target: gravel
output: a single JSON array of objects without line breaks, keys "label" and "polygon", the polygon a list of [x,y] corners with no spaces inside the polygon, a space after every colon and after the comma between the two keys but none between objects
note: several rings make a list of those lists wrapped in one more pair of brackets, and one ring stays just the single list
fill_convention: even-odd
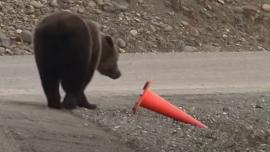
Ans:
[{"label": "gravel", "polygon": [[[126,0],[86,0],[82,1],[66,0],[6,0],[0,2],[0,23],[1,28],[0,33],[0,43],[2,47],[10,49],[11,53],[7,53],[13,55],[22,54],[15,51],[18,50],[27,50],[23,47],[30,47],[31,43],[31,37],[29,31],[33,31],[36,25],[42,18],[50,13],[60,10],[68,10],[72,12],[77,13],[86,18],[94,20],[101,25],[102,32],[112,36],[116,39],[121,38],[128,46],[121,45],[121,49],[125,48],[125,52],[166,52],[179,51],[179,41],[183,42],[193,50],[206,52],[209,50],[204,47],[213,46],[210,51],[251,51],[270,50],[270,26],[269,3],[262,3],[258,0],[216,0],[210,1],[184,0],[180,1],[176,0],[152,0],[146,1],[138,0],[134,1]],[[182,49],[181,51],[190,51],[190,49]],[[29,50],[24,53],[29,55]],[[17,32],[18,28],[21,32]]]},{"label": "gravel", "polygon": [[175,105],[183,108],[187,113],[200,120],[210,128],[206,129],[200,129],[190,125],[175,121],[171,119],[141,107],[136,115],[133,114],[131,109],[137,98],[136,96],[123,97],[103,97],[95,98],[91,97],[91,101],[101,101],[99,98],[108,102],[115,102],[114,106],[109,106],[105,103],[99,103],[101,108],[95,111],[91,111],[83,109],[74,110],[74,114],[97,124],[102,128],[119,136],[122,141],[137,151],[144,152],[176,152],[180,151],[193,152],[197,152],[214,151],[219,152],[244,151],[265,152],[270,151],[270,95],[267,93],[255,94],[220,94],[198,95],[189,95],[161,96]]}]

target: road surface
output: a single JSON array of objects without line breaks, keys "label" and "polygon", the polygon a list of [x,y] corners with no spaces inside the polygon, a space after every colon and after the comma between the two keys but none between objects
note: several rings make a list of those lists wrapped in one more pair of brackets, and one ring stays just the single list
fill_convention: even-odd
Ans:
[{"label": "road surface", "polygon": [[[132,151],[128,145],[122,144],[125,143],[112,133],[100,128],[97,124],[87,121],[75,116],[72,112],[47,109],[44,95],[42,91],[34,62],[33,56],[5,56],[0,58],[0,151],[7,152],[20,152],[51,151],[49,152],[74,151],[80,152],[89,151]],[[154,54],[123,54],[120,58],[120,65],[123,75],[119,80],[113,80],[96,74],[91,85],[87,88],[86,92],[88,96],[103,96],[107,98],[111,96],[120,95],[126,96],[139,94],[144,84],[147,80],[153,80],[152,89],[159,93],[168,95],[178,94],[234,93],[257,92],[264,92],[270,90],[270,54],[267,52],[241,52],[239,53],[176,53]],[[112,104],[120,104],[127,101],[120,101]],[[100,100],[104,103],[109,104],[111,103]]]}]

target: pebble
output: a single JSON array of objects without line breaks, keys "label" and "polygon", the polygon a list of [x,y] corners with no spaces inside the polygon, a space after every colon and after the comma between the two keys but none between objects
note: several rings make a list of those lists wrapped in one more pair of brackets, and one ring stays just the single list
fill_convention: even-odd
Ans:
[{"label": "pebble", "polygon": [[117,42],[118,46],[121,48],[125,48],[126,47],[126,43],[123,39],[119,38],[118,37]]},{"label": "pebble", "polygon": [[51,5],[49,6],[56,7],[58,6],[58,4],[57,0],[51,0],[49,4]]},{"label": "pebble", "polygon": [[77,12],[82,14],[83,12],[84,14],[84,8],[80,7],[77,9]]},{"label": "pebble", "polygon": [[265,12],[270,12],[270,4],[263,4],[262,6],[262,10],[267,11]]},{"label": "pebble", "polygon": [[29,54],[30,53],[26,50],[17,48],[13,50],[13,53],[17,55]]},{"label": "pebble", "polygon": [[138,35],[138,31],[136,30],[131,30],[130,32],[133,36],[137,36]]},{"label": "pebble", "polygon": [[185,47],[185,42],[181,40],[177,43],[176,48],[175,52],[176,50],[176,52],[180,52],[184,51],[186,46]]},{"label": "pebble", "polygon": [[94,12],[97,14],[101,14],[103,12],[99,9],[94,9]]},{"label": "pebble", "polygon": [[112,4],[108,3],[107,3],[103,5],[102,6],[102,10],[107,12],[111,12],[111,13],[116,11],[116,9]]},{"label": "pebble", "polygon": [[122,53],[126,53],[126,50],[122,48],[119,48],[119,52]]},{"label": "pebble", "polygon": [[124,11],[128,9],[129,5],[126,1],[126,3],[119,3],[112,1],[112,3],[115,7],[115,8],[119,10]]},{"label": "pebble", "polygon": [[74,3],[72,0],[62,0],[63,2],[71,4]]},{"label": "pebble", "polygon": [[24,42],[31,43],[32,41],[32,32],[31,32],[27,30],[23,30],[21,33],[21,37]]},{"label": "pebble", "polygon": [[151,30],[154,32],[156,32],[156,28],[152,25],[150,25]]},{"label": "pebble", "polygon": [[90,1],[89,4],[89,6],[93,8],[97,6],[96,2],[92,1]]},{"label": "pebble", "polygon": [[264,108],[261,106],[262,105],[257,104],[256,103],[255,108],[262,109]]},{"label": "pebble", "polygon": [[10,46],[11,42],[10,40],[4,33],[0,32],[0,46],[2,46],[6,48],[8,48]]},{"label": "pebble", "polygon": [[95,2],[99,5],[104,5],[104,1],[102,0],[95,0]]},{"label": "pebble", "polygon": [[257,7],[249,5],[245,6],[241,9],[243,9],[243,13],[248,16],[253,16],[259,12],[257,11],[259,11]]},{"label": "pebble", "polygon": [[181,21],[181,24],[185,26],[189,26],[189,23],[186,21]]},{"label": "pebble", "polygon": [[203,49],[208,52],[220,52],[221,51],[221,47],[217,46],[210,45],[206,45],[202,47],[204,48]]},{"label": "pebble", "polygon": [[224,4],[226,3],[222,0],[217,0],[220,4]]},{"label": "pebble", "polygon": [[228,112],[229,110],[229,108],[227,107],[223,107],[222,110],[224,112]]},{"label": "pebble", "polygon": [[5,49],[5,53],[11,55],[15,54],[9,49]]},{"label": "pebble", "polygon": [[190,46],[188,46],[188,45],[184,47],[184,51],[187,52],[194,52],[198,49],[196,47]]},{"label": "pebble", "polygon": [[5,52],[5,48],[4,47],[0,47],[0,55],[3,55]]},{"label": "pebble", "polygon": [[21,29],[17,29],[16,32],[16,33],[21,34],[22,32],[22,30]]},{"label": "pebble", "polygon": [[42,8],[43,6],[44,5],[37,1],[32,1],[31,4],[33,7],[38,8]]},{"label": "pebble", "polygon": [[138,3],[142,4],[143,2],[143,0],[138,0]]},{"label": "pebble", "polygon": [[173,27],[169,25],[166,25],[164,28],[165,31],[168,32],[172,31],[173,29]]}]

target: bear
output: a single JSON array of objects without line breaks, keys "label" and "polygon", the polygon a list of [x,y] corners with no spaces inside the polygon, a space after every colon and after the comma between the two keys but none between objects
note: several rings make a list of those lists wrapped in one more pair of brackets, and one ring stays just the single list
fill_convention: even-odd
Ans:
[{"label": "bear", "polygon": [[[41,81],[41,85],[46,96],[48,107],[58,109],[64,108],[67,109],[74,109],[77,107],[83,107],[89,109],[95,109],[97,108],[96,104],[89,103],[84,92],[87,86],[90,82],[96,70],[101,74],[107,76],[112,79],[117,79],[122,75],[118,67],[118,61],[119,55],[117,50],[111,37],[102,33],[94,22],[91,20],[83,18],[77,14],[66,11],[58,11],[60,12],[53,13],[45,17],[39,22],[34,30],[33,42],[34,56],[39,75]],[[65,96],[62,103],[59,90],[61,85],[65,93]]]}]

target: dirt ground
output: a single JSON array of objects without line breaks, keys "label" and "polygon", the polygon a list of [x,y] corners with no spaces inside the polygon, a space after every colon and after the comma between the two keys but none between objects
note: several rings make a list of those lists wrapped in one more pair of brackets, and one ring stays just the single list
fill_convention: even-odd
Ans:
[{"label": "dirt ground", "polygon": [[108,34],[114,37],[116,43],[119,47],[119,51],[123,53],[128,52],[192,52],[201,51],[205,52],[238,51],[254,51],[269,50],[270,38],[270,9],[262,9],[263,4],[270,5],[269,0],[149,0],[145,1],[141,0],[42,0],[6,0],[0,2],[0,55],[17,55],[32,54],[33,52],[31,43],[33,30],[39,21],[45,16],[53,12],[61,10],[68,10],[89,19],[96,21],[100,27],[103,33]]},{"label": "dirt ground", "polygon": [[36,102],[42,100],[41,98],[31,98],[31,100],[24,100],[21,95],[18,100],[14,96],[12,100],[6,100],[1,97],[0,104],[0,151],[3,152],[90,152],[118,152],[123,151],[132,152],[133,150],[124,144],[120,142],[118,137],[112,135],[107,131],[102,129],[93,123],[88,122],[71,114],[71,111],[49,109],[44,103]]},{"label": "dirt ground", "polygon": [[97,111],[92,111],[81,109],[75,110],[74,114],[98,125],[119,137],[121,141],[125,143],[138,152],[178,152],[182,151],[189,152],[258,152],[265,152],[270,151],[270,93],[250,93],[248,94],[220,94],[198,95],[186,95],[164,96],[163,97],[177,106],[181,107],[188,113],[201,121],[209,127],[208,129],[199,129],[190,125],[184,124],[150,111],[143,108],[139,110],[138,114],[134,115],[131,110],[132,106],[128,103],[138,100],[136,96],[131,96],[127,97],[123,96],[90,98],[94,101],[103,100],[112,104],[102,103]]}]

